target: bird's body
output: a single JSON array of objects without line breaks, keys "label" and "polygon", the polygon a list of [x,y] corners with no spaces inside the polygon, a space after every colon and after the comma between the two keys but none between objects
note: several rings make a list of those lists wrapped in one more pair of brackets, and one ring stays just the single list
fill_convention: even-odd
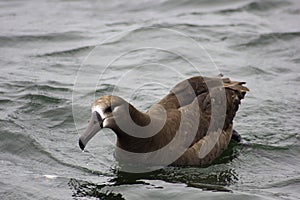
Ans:
[{"label": "bird's body", "polygon": [[222,153],[227,147],[231,139],[233,132],[233,119],[239,107],[240,101],[248,90],[247,88],[243,86],[244,82],[234,82],[227,78],[209,78],[200,76],[196,76],[179,83],[162,99],[157,103],[150,107],[148,111],[144,113],[139,111],[130,104],[121,98],[116,96],[105,96],[101,97],[94,102],[92,110],[92,119],[87,130],[81,137],[79,142],[82,150],[88,141],[102,128],[110,128],[117,134],[117,141],[116,156],[117,160],[129,162],[140,162],[151,163],[161,165],[194,165],[199,166],[208,165]]}]

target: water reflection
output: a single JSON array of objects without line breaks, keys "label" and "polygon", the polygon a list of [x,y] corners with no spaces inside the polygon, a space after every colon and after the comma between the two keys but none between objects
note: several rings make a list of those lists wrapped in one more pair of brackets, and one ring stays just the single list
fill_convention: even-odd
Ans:
[{"label": "water reflection", "polygon": [[238,175],[234,169],[230,165],[231,161],[238,156],[240,148],[234,144],[230,144],[229,148],[222,155],[214,164],[205,168],[193,167],[168,167],[156,171],[145,173],[129,173],[120,171],[116,169],[112,170],[114,177],[107,182],[100,184],[81,180],[73,179],[69,180],[69,185],[73,192],[73,197],[94,197],[102,199],[124,199],[126,198],[120,193],[114,190],[120,186],[125,186],[144,185],[151,186],[151,188],[161,188],[164,186],[156,185],[151,181],[160,180],[167,183],[177,183],[184,184],[188,187],[198,188],[205,191],[220,192],[232,192],[230,186],[238,181]]},{"label": "water reflection", "polygon": [[105,191],[105,187],[109,185],[107,184],[96,184],[91,182],[80,180],[79,180],[72,178],[69,182],[68,184],[71,189],[72,191],[73,189],[73,197],[95,197],[100,199],[111,200],[123,200],[125,199],[122,194],[113,192],[114,191],[106,190]]},{"label": "water reflection", "polygon": [[153,172],[145,174],[135,174],[120,172],[118,172],[117,177],[111,180],[115,185],[134,184],[145,184],[145,182],[140,180],[160,180],[171,183],[183,183],[190,187],[198,188],[204,190],[214,191],[218,192],[219,191],[223,192],[226,191],[230,193],[231,189],[225,188],[238,181],[238,176],[233,169],[216,169],[218,168],[213,169],[209,167],[204,169],[202,168],[187,167],[183,168],[170,167]]}]

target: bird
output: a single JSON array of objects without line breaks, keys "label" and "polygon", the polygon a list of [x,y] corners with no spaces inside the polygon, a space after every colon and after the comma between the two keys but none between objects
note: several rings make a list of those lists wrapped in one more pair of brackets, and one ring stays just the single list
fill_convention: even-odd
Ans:
[{"label": "bird", "polygon": [[119,96],[109,95],[102,96],[94,101],[92,105],[92,115],[86,130],[79,138],[79,146],[83,151],[87,144],[101,129],[106,128],[110,129],[115,133],[117,138],[114,155],[117,161],[124,163],[152,165],[177,166],[205,166],[209,165],[223,153],[231,140],[241,140],[239,133],[233,129],[233,120],[239,108],[241,101],[249,90],[245,85],[244,87],[245,82],[233,81],[222,76],[215,77],[195,76],[180,82],[173,87],[166,96],[153,105],[145,112],[140,111],[131,104]]}]

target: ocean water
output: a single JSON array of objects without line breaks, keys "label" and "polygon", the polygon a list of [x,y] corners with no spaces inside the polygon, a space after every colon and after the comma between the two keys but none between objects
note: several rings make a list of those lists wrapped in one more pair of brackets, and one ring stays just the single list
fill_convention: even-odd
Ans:
[{"label": "ocean water", "polygon": [[[0,199],[209,199],[299,199],[300,175],[300,92],[300,47],[300,3],[296,0],[227,0],[221,1],[197,0],[119,1],[113,0],[95,1],[65,0],[27,1],[0,1],[0,185]],[[191,76],[200,75],[215,76],[220,73],[233,80],[246,81],[250,91],[246,96],[235,119],[234,127],[249,144],[245,146],[232,143],[224,154],[212,165],[204,168],[192,167],[167,167],[157,171],[140,174],[121,172],[113,156],[116,137],[111,130],[103,130],[90,141],[84,153],[78,147],[79,134],[83,132],[90,117],[90,107],[95,97],[112,93],[123,97],[141,110],[145,110],[162,97],[178,82]]]}]

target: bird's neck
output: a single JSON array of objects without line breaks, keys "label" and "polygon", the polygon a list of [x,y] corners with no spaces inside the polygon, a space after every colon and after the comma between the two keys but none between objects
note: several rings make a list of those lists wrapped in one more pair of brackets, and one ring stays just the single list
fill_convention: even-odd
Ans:
[{"label": "bird's neck", "polygon": [[151,121],[149,114],[147,113],[142,112],[135,108],[133,105],[129,104],[129,112],[131,120],[137,125],[143,127],[148,125]]},{"label": "bird's neck", "polygon": [[146,113],[140,111],[133,106],[129,104],[129,111],[130,117],[129,117],[132,121],[128,123],[128,125],[125,130],[116,125],[113,129],[116,134],[118,138],[117,142],[117,146],[124,150],[138,153],[142,153],[149,150],[149,148],[156,148],[155,146],[151,145],[151,141],[152,142],[162,134],[162,130],[165,125],[163,118],[166,118],[166,114],[164,109],[159,107],[152,108]]}]

